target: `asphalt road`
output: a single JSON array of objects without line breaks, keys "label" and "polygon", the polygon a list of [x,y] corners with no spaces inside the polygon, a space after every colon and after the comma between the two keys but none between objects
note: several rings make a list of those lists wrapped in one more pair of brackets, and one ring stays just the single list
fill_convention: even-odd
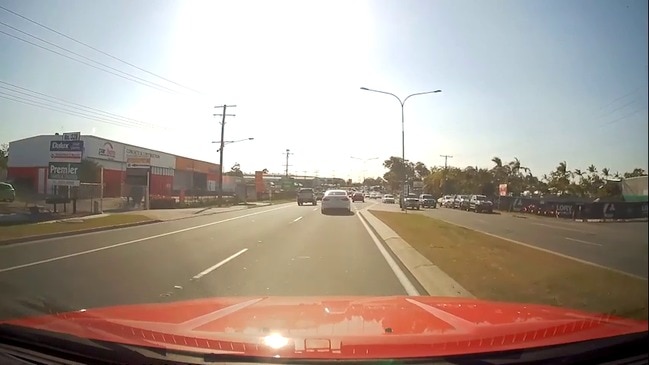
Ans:
[{"label": "asphalt road", "polygon": [[[0,300],[12,303],[17,312],[10,310],[7,304],[0,304],[0,317],[6,318],[25,314],[25,307],[43,304],[33,302],[38,297],[49,306],[57,306],[69,310],[126,304],[161,302],[216,296],[254,296],[365,295],[374,296],[407,294],[357,215],[321,215],[320,207],[301,206],[291,203],[149,225],[32,242],[0,247]],[[353,203],[357,209],[371,203]],[[20,302],[17,298],[29,298],[28,303]]]},{"label": "asphalt road", "polygon": [[[569,220],[508,213],[480,214],[447,208],[437,208],[418,211],[426,215],[477,230],[489,233],[528,244],[599,265],[644,278],[648,278],[648,222],[604,223],[593,223],[577,222]],[[382,205],[376,207],[395,211],[399,210],[398,205]]]}]

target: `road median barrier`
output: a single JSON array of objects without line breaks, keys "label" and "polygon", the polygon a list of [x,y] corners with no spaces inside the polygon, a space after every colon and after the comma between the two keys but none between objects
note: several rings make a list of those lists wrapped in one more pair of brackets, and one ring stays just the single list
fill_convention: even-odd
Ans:
[{"label": "road median barrier", "polygon": [[647,280],[605,268],[589,264],[523,245],[424,215],[369,210],[372,214],[395,232],[392,236],[399,236],[418,252],[479,299],[524,303],[542,304],[600,313],[612,313],[624,317],[646,320],[648,316],[648,295]]},{"label": "road median barrier", "polygon": [[0,246],[24,242],[54,238],[69,236],[80,234],[130,227],[161,222],[161,221],[143,215],[135,214],[112,214],[103,217],[95,218],[78,218],[70,220],[66,220],[7,226],[0,227]]},{"label": "road median barrier", "polygon": [[421,254],[404,240],[393,230],[370,212],[366,210],[358,211],[361,215],[375,231],[380,238],[386,243],[388,247],[426,291],[428,295],[437,296],[466,297],[474,297],[471,293],[429,260]]}]

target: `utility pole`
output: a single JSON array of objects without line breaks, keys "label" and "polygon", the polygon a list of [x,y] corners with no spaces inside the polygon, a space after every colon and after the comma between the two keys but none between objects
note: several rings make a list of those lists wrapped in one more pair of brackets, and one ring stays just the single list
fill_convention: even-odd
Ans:
[{"label": "utility pole", "polygon": [[440,157],[443,157],[445,161],[444,167],[446,171],[447,167],[448,169],[448,165],[447,162],[449,158],[453,158],[453,156],[449,155],[440,155]]},{"label": "utility pole", "polygon": [[447,180],[447,175],[448,163],[447,163],[449,158],[453,158],[453,156],[449,155],[440,155],[440,157],[443,157],[445,161],[444,166],[444,181],[443,192],[444,194],[448,192],[446,190],[447,186],[446,182]]},{"label": "utility pole", "polygon": [[[218,196],[217,203],[219,207],[222,205],[222,199],[223,193],[222,189],[223,183],[223,152],[225,143],[224,139],[224,135],[225,123],[226,116],[230,116],[234,117],[236,114],[227,114],[226,111],[228,107],[232,108],[237,106],[235,105],[222,105],[223,112],[219,114],[214,114],[214,116],[222,116],[221,127],[221,135],[219,153],[219,167],[218,190]],[[215,108],[219,108],[222,106],[215,106]]]},{"label": "utility pole", "polygon": [[285,176],[287,177],[289,176],[288,172],[289,164],[289,156],[294,154],[290,152],[290,149],[286,149],[285,153],[286,157],[285,170]]}]

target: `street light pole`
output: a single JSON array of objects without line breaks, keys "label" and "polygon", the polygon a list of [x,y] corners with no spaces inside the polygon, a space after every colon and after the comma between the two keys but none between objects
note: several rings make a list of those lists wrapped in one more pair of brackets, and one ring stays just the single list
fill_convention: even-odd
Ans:
[{"label": "street light pole", "polygon": [[405,124],[404,107],[405,103],[410,97],[415,96],[434,93],[439,93],[443,90],[438,90],[422,92],[411,94],[405,97],[403,100],[393,93],[361,87],[360,89],[365,91],[369,91],[379,93],[390,95],[394,97],[399,101],[401,108],[402,139],[402,162],[404,165],[404,185],[408,190],[407,195],[409,192],[409,187],[407,184],[407,171],[405,163]]},{"label": "street light pole", "polygon": [[250,140],[254,140],[254,137],[237,140],[224,141],[223,137],[224,127],[222,124],[221,133],[221,138],[220,142],[214,141],[211,143],[219,143],[221,147],[216,151],[219,152],[219,168],[218,191],[218,198],[217,202],[218,206],[221,206],[222,198],[223,170],[223,154],[224,146],[228,144]]}]

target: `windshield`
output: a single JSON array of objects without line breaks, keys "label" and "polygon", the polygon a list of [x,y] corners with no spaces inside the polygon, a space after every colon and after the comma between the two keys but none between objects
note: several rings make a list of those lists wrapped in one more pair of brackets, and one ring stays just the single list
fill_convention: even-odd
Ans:
[{"label": "windshield", "polygon": [[[0,365],[10,347],[81,363],[81,351],[98,352],[94,363],[172,363],[178,353],[204,362],[257,361],[297,363],[366,360],[379,364],[408,362],[493,363],[486,354],[500,355],[499,362],[570,363],[567,352],[580,350],[612,363],[628,349],[626,335],[645,332],[649,315],[649,142],[649,0],[484,0],[336,1],[0,0]],[[536,352],[564,357],[537,362]],[[107,353],[127,359],[106,359]]]}]

